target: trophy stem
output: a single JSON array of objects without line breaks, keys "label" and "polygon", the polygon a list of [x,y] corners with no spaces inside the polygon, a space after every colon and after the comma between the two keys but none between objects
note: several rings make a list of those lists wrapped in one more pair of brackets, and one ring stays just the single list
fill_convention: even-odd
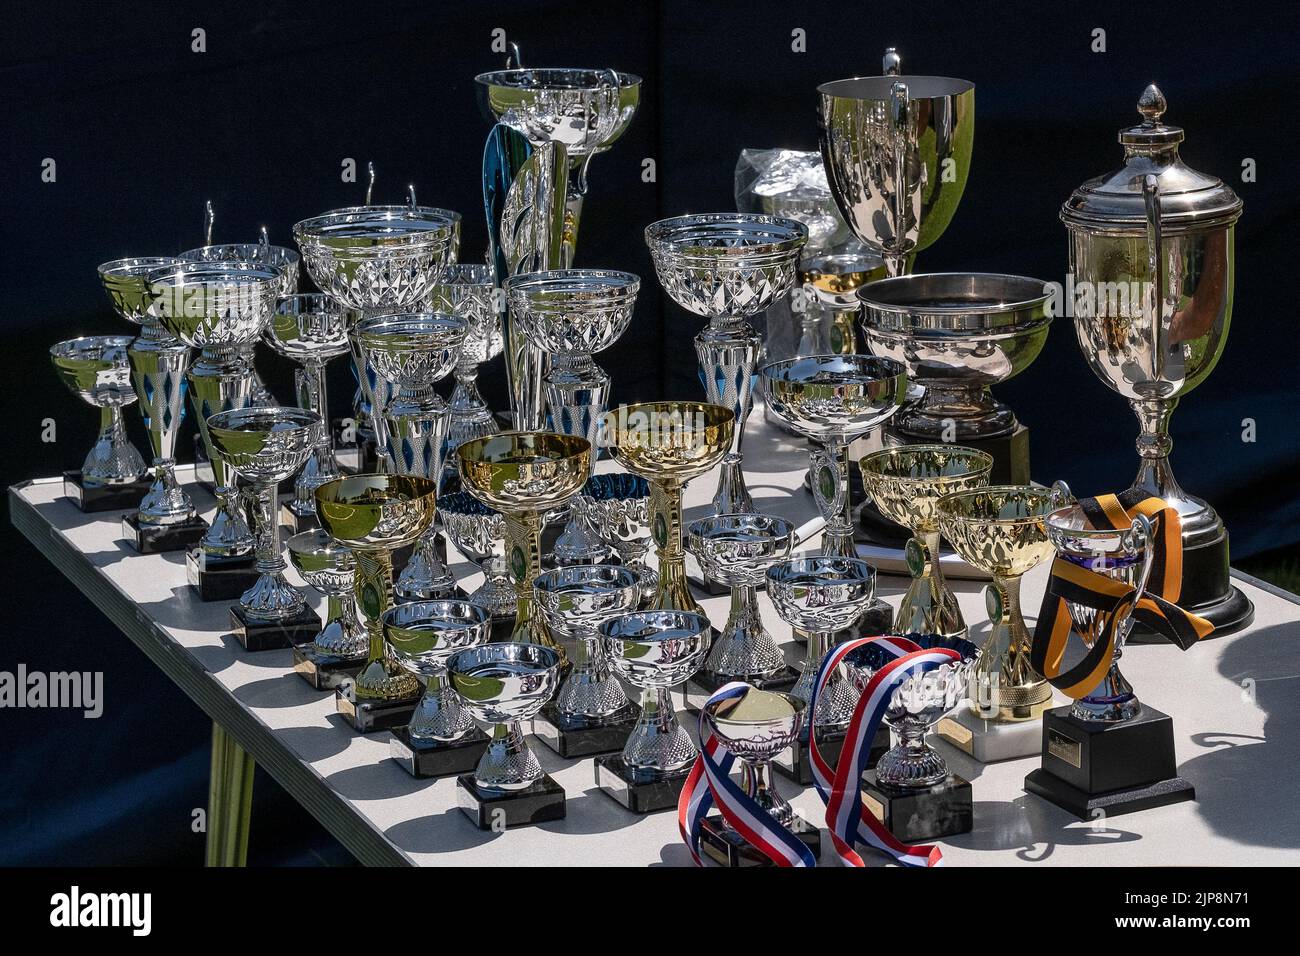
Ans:
[{"label": "trophy stem", "polygon": [[364,658],[367,652],[367,634],[357,617],[355,596],[351,587],[344,594],[330,593],[327,598],[327,621],[313,643],[318,654],[349,659]]},{"label": "trophy stem", "polygon": [[972,710],[983,718],[1012,722],[1038,718],[1051,704],[1051,687],[1030,665],[1031,637],[1024,622],[1020,603],[1021,575],[1006,576],[995,574],[987,598],[992,629],[969,673],[968,690]]},{"label": "trophy stem", "polygon": [[140,521],[145,524],[165,525],[187,521],[196,514],[193,502],[181,487],[175,475],[175,458],[156,457],[152,463],[154,478],[152,485],[141,502],[138,513]]},{"label": "trophy stem", "polygon": [[[781,826],[789,828],[793,821],[793,810],[790,805],[771,785],[770,772],[770,761],[747,758],[742,758],[741,786],[744,792],[762,808],[772,815]],[[726,826],[731,829],[730,824]]]},{"label": "trophy stem", "polygon": [[513,791],[526,789],[542,777],[543,771],[536,757],[529,748],[517,721],[493,725],[490,741],[474,772],[475,781],[480,789],[491,791]]},{"label": "trophy stem", "polygon": [[599,636],[592,631],[580,635],[571,670],[555,696],[555,706],[560,713],[598,720],[618,715],[626,710],[629,701],[614,676],[609,660]]},{"label": "trophy stem", "polygon": [[947,637],[958,636],[964,637],[967,629],[955,596],[947,586],[940,564],[940,532],[936,530],[919,531],[909,542],[908,564],[912,574],[912,582],[899,605],[896,627],[902,633],[934,634]]},{"label": "trophy stem", "polygon": [[723,462],[723,474],[714,503],[715,514],[753,512],[752,498],[747,490],[741,465],[745,425],[752,410],[755,369],[763,347],[763,340],[745,318],[731,316],[714,316],[707,327],[695,336],[695,346],[708,402],[732,409],[736,418],[729,457]]},{"label": "trophy stem", "polygon": [[562,666],[566,660],[565,650],[553,636],[544,618],[534,607],[536,578],[541,572],[541,522],[537,511],[504,512],[506,554],[516,593],[515,625],[510,637],[511,642],[534,643],[553,648],[560,656]]},{"label": "trophy stem", "polygon": [[929,787],[944,780],[948,773],[947,765],[941,755],[926,744],[925,737],[930,725],[920,720],[905,718],[892,726],[899,740],[898,744],[884,754],[877,765],[876,774],[879,783],[897,787],[910,788]]},{"label": "trophy stem", "polygon": [[652,533],[656,544],[659,570],[658,586],[650,605],[651,610],[677,610],[703,614],[702,609],[691,594],[686,572],[682,539],[681,483],[673,478],[651,479]]},{"label": "trophy stem", "polygon": [[[858,694],[849,680],[844,677],[842,665],[832,674],[819,699],[816,708],[809,716],[809,725],[821,729],[840,729],[848,726],[857,704]],[[789,693],[811,707],[814,687],[822,662],[833,644],[833,635],[823,632],[809,632],[805,657],[801,664],[800,676]]]},{"label": "trophy stem", "polygon": [[89,485],[99,484],[103,485],[124,484],[139,480],[146,472],[146,467],[143,459],[127,438],[120,406],[101,406],[101,423],[97,439],[84,461],[82,469],[83,481]]},{"label": "trophy stem", "polygon": [[239,556],[252,550],[254,542],[239,505],[242,494],[233,484],[227,464],[214,450],[208,431],[207,422],[209,416],[219,411],[251,407],[252,391],[251,369],[237,350],[229,347],[210,347],[202,350],[198,359],[186,374],[193,411],[213,473],[218,508],[211,525],[201,542],[204,552],[216,556]]},{"label": "trophy stem", "polygon": [[849,487],[848,444],[842,438],[836,437],[827,441],[824,448],[813,454],[815,496],[826,523],[822,541],[822,552],[824,556],[850,558],[856,557]]},{"label": "trophy stem", "polygon": [[469,601],[487,610],[495,620],[508,619],[514,616],[517,602],[517,598],[505,557],[491,555],[481,561],[480,566],[485,581],[470,595]]},{"label": "trophy stem", "polygon": [[408,725],[409,736],[414,740],[454,741],[460,739],[473,728],[472,718],[451,686],[443,670],[427,676],[425,691],[416,706]]},{"label": "trophy stem", "polygon": [[391,606],[392,578],[393,571],[391,554],[385,550],[359,550],[355,552],[357,568],[355,582],[356,602],[360,609],[368,639],[366,664],[356,678],[353,691],[357,700],[394,700],[412,696],[419,691],[419,683],[413,676],[399,668],[386,654],[382,620],[383,613]]},{"label": "trophy stem", "polygon": [[[587,439],[592,447],[589,473],[594,474],[599,444],[599,425],[606,408],[610,377],[588,355],[580,354],[554,355],[552,368],[547,377],[546,392],[554,428],[559,432]],[[595,531],[579,496],[571,500],[569,518],[554,546],[553,553],[557,564],[564,566],[599,563],[609,557],[610,549]]]},{"label": "trophy stem", "polygon": [[500,430],[490,409],[477,388],[478,363],[462,358],[458,363],[455,370],[456,385],[448,402],[449,420],[446,439],[443,451],[444,475],[453,474],[456,470],[452,453],[463,442],[495,433]]},{"label": "trophy stem", "polygon": [[1070,710],[1070,715],[1082,721],[1113,723],[1131,720],[1141,714],[1142,706],[1131,685],[1120,671],[1119,662],[1123,652],[1122,643],[1117,637],[1110,667],[1105,678],[1094,690],[1084,697],[1075,700]]},{"label": "trophy stem", "polygon": [[251,619],[266,621],[282,620],[298,614],[306,604],[303,596],[285,580],[283,572],[287,565],[280,550],[280,527],[275,510],[277,483],[263,481],[254,484],[250,498],[252,514],[252,531],[255,543],[255,567],[260,575],[253,586],[241,596],[240,603]]},{"label": "trophy stem", "polygon": [[627,766],[635,770],[647,770],[664,773],[685,769],[695,760],[697,750],[690,737],[678,722],[671,698],[670,689],[666,687],[645,687],[640,696],[640,715],[622,751],[622,757]]},{"label": "trophy stem", "polygon": [[145,321],[139,336],[127,350],[132,369],[132,380],[153,451],[154,480],[139,507],[139,519],[144,524],[165,525],[188,521],[195,513],[194,505],[175,478],[175,445],[184,414],[185,371],[189,363],[190,350],[176,339],[167,335],[157,321]]},{"label": "trophy stem", "polygon": [[1222,521],[1209,504],[1183,490],[1174,475],[1168,458],[1174,444],[1168,432],[1170,421],[1179,399],[1175,397],[1145,400],[1134,400],[1130,403],[1139,421],[1140,431],[1136,444],[1141,466],[1131,488],[1162,499],[1179,512],[1185,548],[1195,541],[1214,540],[1222,535]]},{"label": "trophy stem", "polygon": [[300,407],[316,412],[322,419],[319,436],[295,483],[295,497],[293,509],[299,516],[315,514],[314,492],[316,488],[339,477],[340,473],[335,460],[329,423],[328,398],[324,363],[309,359],[296,373],[298,397]]},{"label": "trophy stem", "polygon": [[585,173],[586,164],[590,159],[590,155],[582,163],[579,174],[569,176],[566,187],[565,210],[559,257],[560,263],[556,268],[571,269],[576,253],[576,246],[586,189]]},{"label": "trophy stem", "polygon": [[770,677],[784,666],[784,658],[764,626],[758,608],[756,587],[745,584],[737,584],[732,587],[730,613],[722,632],[716,639],[704,669],[710,672],[741,680]]}]

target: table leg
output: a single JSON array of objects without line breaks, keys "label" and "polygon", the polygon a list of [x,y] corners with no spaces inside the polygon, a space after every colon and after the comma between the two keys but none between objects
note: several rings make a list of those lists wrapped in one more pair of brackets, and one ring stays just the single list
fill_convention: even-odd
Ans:
[{"label": "table leg", "polygon": [[242,748],[217,722],[213,726],[205,866],[246,866],[249,833],[251,821],[251,803],[255,763]]}]

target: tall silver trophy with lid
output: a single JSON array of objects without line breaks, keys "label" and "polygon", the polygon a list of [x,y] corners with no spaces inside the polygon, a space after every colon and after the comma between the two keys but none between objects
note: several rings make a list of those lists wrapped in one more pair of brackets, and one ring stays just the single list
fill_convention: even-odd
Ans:
[{"label": "tall silver trophy with lid", "polygon": [[[1151,84],[1138,99],[1141,122],[1118,133],[1125,157],[1122,168],[1082,184],[1062,207],[1061,217],[1069,232],[1075,330],[1082,351],[1094,373],[1130,403],[1140,424],[1137,448],[1141,463],[1132,490],[1165,500],[1180,513],[1183,543],[1182,607],[1212,622],[1218,635],[1248,626],[1254,615],[1252,603],[1229,580],[1228,532],[1213,506],[1183,490],[1171,471],[1169,421],[1180,400],[1212,372],[1225,346],[1232,316],[1235,226],[1244,204],[1221,180],[1189,168],[1178,155],[1184,131],[1163,121],[1167,101],[1159,89]],[[1147,636],[1135,627],[1135,640]]]}]

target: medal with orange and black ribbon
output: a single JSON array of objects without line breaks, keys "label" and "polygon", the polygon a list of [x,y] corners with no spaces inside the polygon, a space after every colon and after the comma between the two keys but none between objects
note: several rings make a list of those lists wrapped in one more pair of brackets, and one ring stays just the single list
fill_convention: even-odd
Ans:
[{"label": "medal with orange and black ribbon", "polygon": [[[1182,584],[1182,549],[1181,524],[1177,511],[1160,498],[1131,490],[1120,495],[1105,495],[1077,501],[1085,522],[1078,538],[1086,540],[1089,532],[1118,532],[1122,537],[1102,536],[1097,540],[1127,541],[1123,548],[1091,552],[1058,549],[1033,636],[1030,663],[1057,689],[1072,699],[1084,698],[1103,681],[1112,663],[1119,629],[1130,615],[1185,651],[1214,631],[1212,623],[1177,606]],[[1078,664],[1063,670],[1064,652],[1074,628],[1069,606],[1092,610],[1091,644]]]}]

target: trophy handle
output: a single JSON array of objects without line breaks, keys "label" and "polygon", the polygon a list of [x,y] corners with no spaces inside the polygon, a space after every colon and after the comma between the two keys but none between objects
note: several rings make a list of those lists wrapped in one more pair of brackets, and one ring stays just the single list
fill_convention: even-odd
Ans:
[{"label": "trophy handle", "polygon": [[212,241],[214,224],[214,208],[211,199],[205,201],[205,245],[208,246],[212,245]]},{"label": "trophy handle", "polygon": [[1076,500],[1066,481],[1059,479],[1052,484],[1049,494],[1049,506],[1052,511],[1068,506]]},{"label": "trophy handle", "polygon": [[365,205],[369,207],[372,203],[373,190],[376,176],[375,166],[373,161],[368,161],[367,167],[368,173],[368,182],[366,192]]},{"label": "trophy handle", "polygon": [[1161,335],[1163,306],[1165,297],[1163,261],[1161,253],[1162,239],[1161,219],[1162,215],[1158,178],[1152,173],[1143,178],[1142,187],[1147,223],[1148,262],[1152,278],[1154,295],[1152,325],[1152,374],[1156,381],[1163,381],[1164,352]]},{"label": "trophy handle", "polygon": [[897,248],[893,255],[890,271],[892,275],[903,275],[906,271],[905,237],[907,229],[906,215],[911,188],[907,181],[907,156],[909,151],[908,102],[909,91],[907,85],[900,80],[891,84],[889,101],[890,121],[895,133],[894,158],[896,178],[893,198],[894,242]]},{"label": "trophy handle", "polygon": [[512,41],[508,42],[509,52],[506,60],[505,67],[507,70],[524,68],[520,48],[517,42]]},{"label": "trophy handle", "polygon": [[1153,548],[1154,544],[1152,527],[1148,517],[1139,514],[1133,520],[1130,531],[1130,538],[1136,547],[1141,547],[1143,555],[1142,564],[1139,574],[1134,583],[1134,590],[1126,616],[1132,614],[1146,590],[1154,562]]},{"label": "trophy handle", "polygon": [[896,76],[901,75],[902,70],[901,65],[901,57],[896,48],[890,47],[885,50],[882,62],[882,75],[889,76]]}]

